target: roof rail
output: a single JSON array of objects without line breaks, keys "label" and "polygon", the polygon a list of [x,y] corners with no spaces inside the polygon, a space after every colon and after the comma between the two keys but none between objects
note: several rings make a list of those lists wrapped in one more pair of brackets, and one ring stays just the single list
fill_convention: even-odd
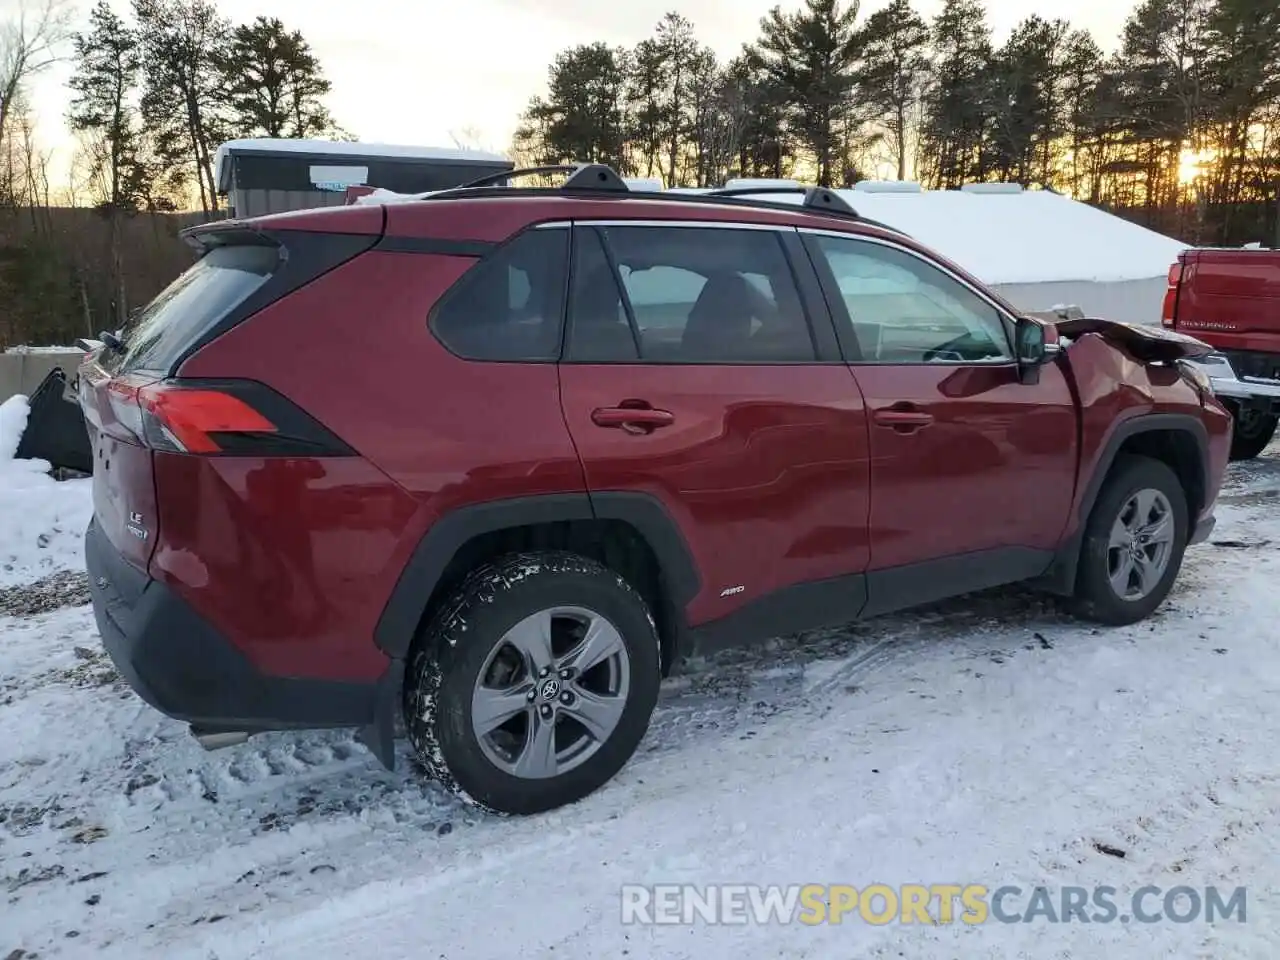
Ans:
[{"label": "roof rail", "polygon": [[[848,219],[904,236],[905,230],[860,215],[839,195],[827,188],[796,186],[743,186],[692,193],[670,190],[631,189],[625,180],[606,164],[582,163],[549,165],[495,172],[457,187],[432,192],[420,198],[425,201],[455,199],[474,195],[472,191],[491,191],[490,195],[519,196],[533,193],[571,195],[578,193],[585,195],[609,194],[616,197],[668,202],[741,206],[793,213],[800,211]],[[545,175],[568,172],[568,178],[559,187],[512,188],[507,182],[520,177]],[[804,195],[800,205],[762,199],[763,195]]]},{"label": "roof rail", "polygon": [[725,197],[771,195],[784,194],[788,195],[803,194],[802,208],[854,217],[858,217],[857,211],[833,191],[821,187],[787,186],[761,186],[753,187],[743,186],[711,190],[707,195]]},{"label": "roof rail", "polygon": [[520,177],[565,173],[571,174],[557,190],[588,190],[614,192],[628,192],[628,185],[608,165],[592,163],[550,165],[495,172],[451,189],[461,190],[493,186],[508,186],[507,181]]},{"label": "roof rail", "polygon": [[[856,220],[861,223],[903,236],[909,236],[906,231],[892,225],[861,215],[838,194],[828,188],[781,185],[752,187],[746,186],[711,190],[699,196],[712,203],[718,199],[722,201],[737,202],[759,207],[795,211],[797,206],[750,198],[769,194],[804,195],[800,208],[817,213]],[[683,199],[694,200],[698,198],[690,196]]]}]

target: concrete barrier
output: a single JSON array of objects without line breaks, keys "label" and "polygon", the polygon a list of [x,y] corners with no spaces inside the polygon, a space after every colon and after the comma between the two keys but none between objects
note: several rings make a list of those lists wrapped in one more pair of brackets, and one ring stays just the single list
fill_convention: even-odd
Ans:
[{"label": "concrete barrier", "polygon": [[53,368],[61,367],[68,378],[72,378],[82,356],[79,351],[55,352],[44,352],[11,351],[0,353],[0,403],[17,394],[30,396]]}]

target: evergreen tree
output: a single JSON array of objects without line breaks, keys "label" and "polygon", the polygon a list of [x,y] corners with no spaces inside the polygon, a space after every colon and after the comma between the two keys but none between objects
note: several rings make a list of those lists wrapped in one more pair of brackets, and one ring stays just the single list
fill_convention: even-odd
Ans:
[{"label": "evergreen tree", "polygon": [[856,0],[843,10],[838,0],[806,0],[804,7],[796,13],[785,14],[776,6],[761,22],[762,35],[757,48],[791,108],[793,129],[817,160],[819,184],[830,186],[836,162],[843,159],[844,143],[841,134],[842,122],[850,112],[855,68],[860,52],[861,35],[856,26],[858,7]]},{"label": "evergreen tree", "polygon": [[[1214,195],[1223,208],[1222,231],[1232,233],[1240,204],[1251,200],[1266,203],[1266,185],[1272,178],[1266,159],[1254,149],[1258,129],[1269,108],[1280,106],[1280,5],[1272,0],[1217,0],[1206,18],[1207,119],[1214,128],[1213,140],[1218,146]],[[1264,214],[1245,227],[1256,235],[1276,235],[1263,229]],[[1280,169],[1274,177],[1278,216],[1280,213]]]},{"label": "evergreen tree", "polygon": [[532,100],[522,120],[522,138],[529,146],[539,163],[594,162],[608,163],[621,171],[629,171],[625,148],[624,107],[626,74],[625,54],[601,42],[576,47],[558,54],[550,69],[548,96]]},{"label": "evergreen tree", "polygon": [[1109,145],[1113,114],[1107,108],[1111,100],[1105,59],[1102,51],[1089,33],[1076,30],[1067,37],[1063,61],[1063,119],[1067,132],[1067,174],[1070,191],[1076,198],[1099,202],[1101,192],[1102,168]]},{"label": "evergreen tree", "polygon": [[1119,60],[1119,105],[1123,116],[1123,128],[1129,147],[1127,160],[1139,178],[1134,186],[1141,196],[1126,199],[1141,206],[1145,222],[1161,230],[1176,231],[1185,217],[1178,200],[1185,188],[1180,179],[1181,159],[1184,150],[1195,146],[1204,113],[1207,17],[1210,0],[1143,0],[1126,23]]},{"label": "evergreen tree", "polygon": [[122,259],[120,221],[125,212],[151,203],[153,173],[144,156],[144,140],[135,104],[141,66],[140,44],[137,34],[113,11],[108,0],[100,0],[90,14],[88,30],[74,38],[75,71],[69,82],[73,95],[68,115],[70,128],[85,135],[92,188],[111,224],[111,253],[116,322],[121,327],[129,315]]},{"label": "evergreen tree", "polygon": [[736,153],[742,118],[735,102],[731,100],[732,88],[728,85],[713,51],[705,47],[699,49],[690,64],[690,108],[687,129],[692,148],[693,181],[696,186],[703,187],[716,185],[725,179]]},{"label": "evergreen tree", "polygon": [[144,82],[141,109],[148,130],[154,137],[157,157],[164,164],[169,184],[176,189],[185,185],[194,173],[202,208],[207,214],[217,208],[217,185],[214,181],[213,158],[217,145],[228,137],[227,100],[223,70],[232,33],[230,22],[221,16],[210,0],[133,0],[138,32],[142,40]]},{"label": "evergreen tree", "polygon": [[654,42],[660,58],[662,83],[659,114],[659,126],[662,131],[667,160],[666,182],[669,187],[681,185],[678,175],[683,140],[692,123],[691,112],[695,77],[702,49],[695,36],[692,23],[678,13],[668,12],[658,26]]},{"label": "evergreen tree", "polygon": [[136,105],[141,65],[141,50],[138,36],[112,9],[109,0],[99,0],[89,16],[89,30],[74,37],[74,72],[68,84],[73,94],[68,115],[69,126],[76,131],[96,135],[103,148],[90,156],[91,174],[97,186],[98,198],[103,205],[116,210],[135,209],[146,203],[151,194],[151,172],[144,158],[144,140]]},{"label": "evergreen tree", "polygon": [[637,45],[631,57],[626,86],[626,109],[628,113],[628,139],[634,152],[639,154],[640,162],[639,167],[645,177],[652,178],[661,168],[660,157],[664,135],[664,98],[666,83],[666,68],[664,50],[654,39],[646,39]]},{"label": "evergreen tree", "polygon": [[862,96],[876,109],[878,119],[888,132],[896,159],[898,180],[906,180],[908,165],[908,140],[911,130],[914,110],[919,104],[930,67],[928,56],[930,37],[928,26],[907,0],[891,0],[890,4],[870,16],[863,29],[863,61],[857,77]]},{"label": "evergreen tree", "polygon": [[306,138],[328,134],[333,130],[333,119],[321,99],[331,91],[331,84],[324,76],[320,63],[300,31],[288,31],[279,19],[258,16],[253,23],[235,27],[221,65],[235,130],[241,136]]},{"label": "evergreen tree", "polygon": [[990,67],[993,133],[989,144],[990,158],[988,166],[1006,180],[1052,186],[1055,176],[1054,145],[1064,133],[1063,111],[1066,41],[1070,26],[1063,20],[1047,21],[1036,14],[1017,25]]},{"label": "evergreen tree", "polygon": [[787,95],[769,71],[759,51],[753,47],[748,47],[727,67],[726,76],[730,97],[739,104],[742,117],[736,167],[743,176],[781,178],[790,172],[790,165],[794,155],[793,140],[789,132]]},{"label": "evergreen tree", "polygon": [[955,189],[966,182],[985,179],[983,152],[988,132],[990,112],[990,66],[992,59],[991,32],[980,0],[946,0],[933,25],[935,82],[926,97],[924,121],[921,136],[928,155],[934,185]]}]

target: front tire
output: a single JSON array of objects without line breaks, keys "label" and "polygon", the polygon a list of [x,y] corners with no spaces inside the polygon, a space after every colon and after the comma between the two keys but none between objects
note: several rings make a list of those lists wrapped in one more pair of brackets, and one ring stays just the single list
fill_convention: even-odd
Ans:
[{"label": "front tire", "polygon": [[1185,492],[1177,475],[1163,462],[1137,455],[1118,458],[1099,495],[1086,526],[1077,577],[1075,598],[1078,614],[1106,625],[1126,625],[1145,619],[1165,600],[1178,574],[1188,540],[1189,518]]},{"label": "front tire", "polygon": [[661,677],[659,640],[647,606],[638,592],[619,575],[595,561],[569,553],[545,552],[507,556],[474,572],[430,624],[411,657],[405,685],[405,714],[408,736],[427,772],[463,799],[502,814],[534,814],[578,801],[604,785],[628,762],[645,734],[657,699]]}]

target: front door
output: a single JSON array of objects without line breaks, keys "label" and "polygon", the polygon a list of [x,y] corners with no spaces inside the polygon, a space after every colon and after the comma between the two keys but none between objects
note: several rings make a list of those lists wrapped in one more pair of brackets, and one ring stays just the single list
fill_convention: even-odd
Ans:
[{"label": "front door", "polygon": [[603,223],[576,225],[568,349],[560,369],[563,409],[594,498],[615,491],[648,494],[669,513],[689,546],[702,582],[684,614],[693,625],[716,621],[760,601],[780,603],[790,585],[849,576],[847,606],[830,614],[850,618],[859,612],[865,595],[860,575],[867,565],[867,429],[862,400],[848,368],[835,356],[820,361],[804,303],[795,282],[781,231],[709,224],[636,225]]},{"label": "front door", "polygon": [[1011,319],[972,285],[908,247],[874,240],[810,233],[805,241],[823,280],[868,410],[871,461],[870,566],[871,612],[1037,575],[1046,569],[1066,523],[1074,490],[1077,451],[1075,406],[1063,371],[1053,363],[1042,367],[1037,383],[1021,383],[1011,344]]}]

